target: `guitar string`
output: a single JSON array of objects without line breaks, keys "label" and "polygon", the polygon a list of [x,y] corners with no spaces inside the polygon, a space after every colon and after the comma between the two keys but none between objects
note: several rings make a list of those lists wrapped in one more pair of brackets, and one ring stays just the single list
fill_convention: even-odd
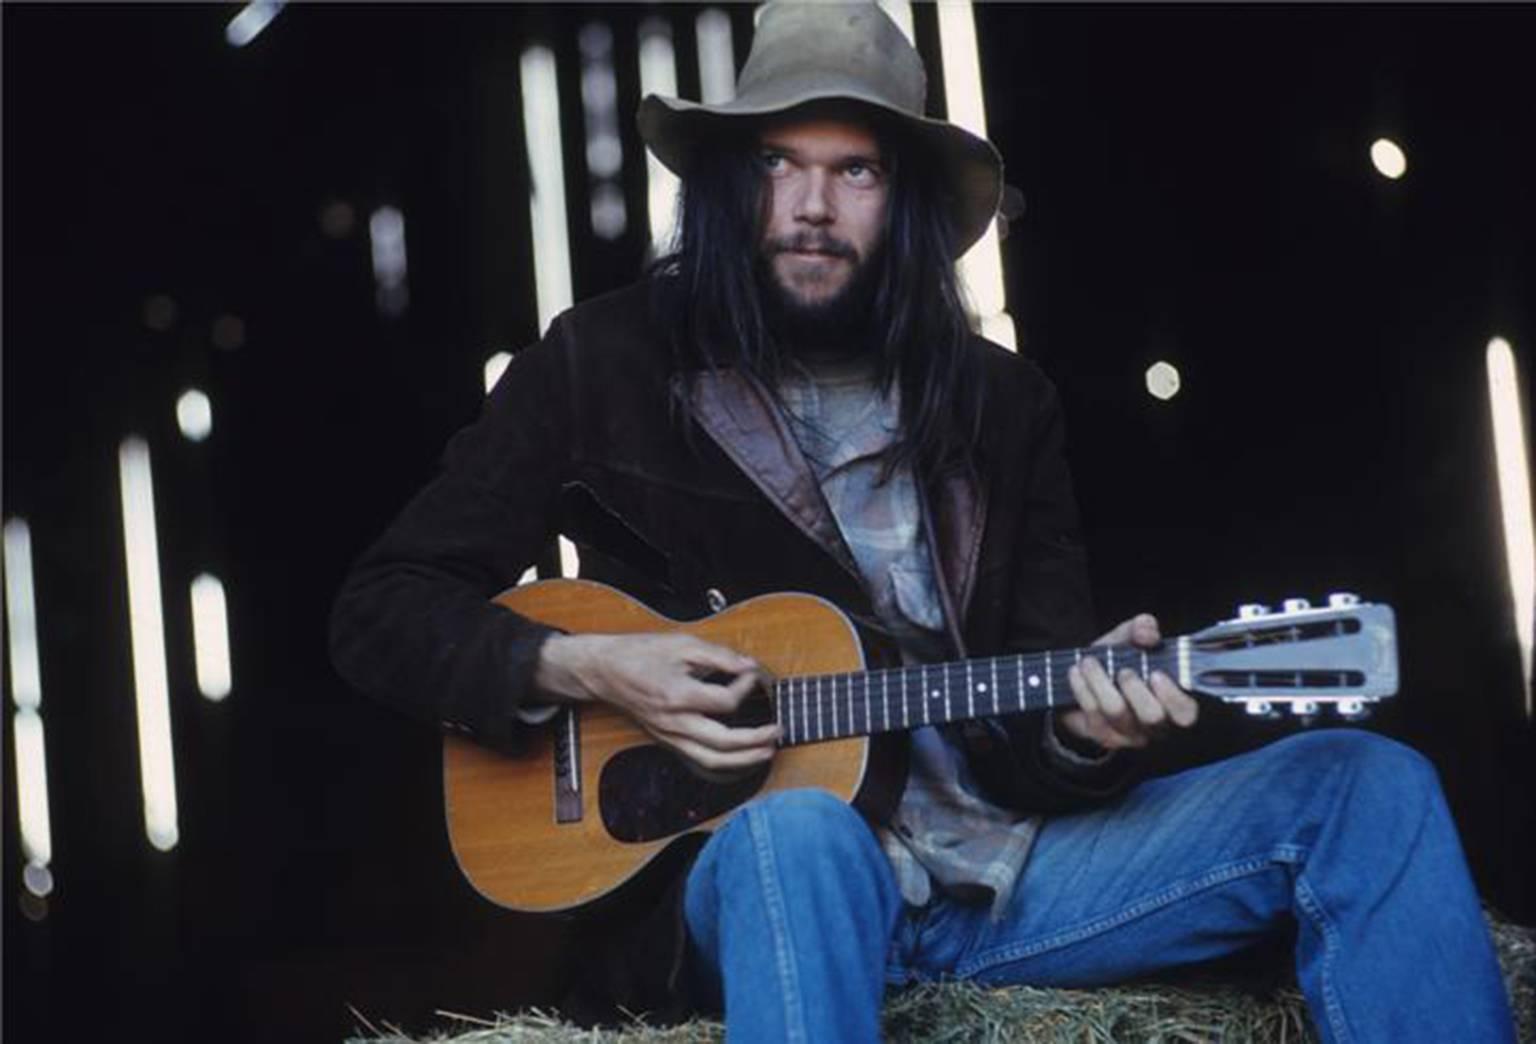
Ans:
[{"label": "guitar string", "polygon": [[[1055,695],[1058,678],[1064,691],[1069,691],[1066,678],[1070,668],[1050,663],[1051,651],[1037,653],[1013,654],[974,660],[798,677],[774,683],[775,699],[781,699],[786,688],[792,700],[796,681],[807,691],[815,684],[814,735],[807,715],[801,715],[801,728],[795,728],[794,714],[780,744],[784,745],[891,730],[888,706],[883,729],[874,729],[869,703],[877,698],[873,690],[877,676],[887,701],[890,675],[901,679],[900,703],[903,713],[903,727],[908,727],[909,704],[906,679],[916,673],[921,682],[917,703],[923,724],[931,720],[935,708],[928,706],[932,698],[943,697],[947,709],[941,720],[954,720],[949,699],[962,671],[970,679],[975,665],[984,665],[996,677],[999,664],[1013,666],[1020,679],[1028,669],[1027,686],[1016,685],[1008,700],[1008,712],[1042,709],[1068,703],[1064,698],[1059,705]],[[1074,665],[1085,653],[1108,660],[1107,651],[1132,652],[1141,663],[1143,679],[1156,669],[1172,675],[1176,670],[1177,650],[1170,644],[1152,652],[1128,645],[1074,650]],[[973,683],[967,681],[968,717],[975,717]],[[828,717],[834,727],[824,731],[822,700],[830,702]],[[861,731],[853,726],[860,708],[864,709],[865,729]],[[939,683],[929,697],[929,671],[938,673]],[[995,709],[1003,694],[995,682],[992,693]],[[845,710],[847,730],[838,715],[839,703]],[[1032,693],[1042,696],[1037,707],[1030,698]],[[1037,666],[1045,675],[1034,672]]]}]

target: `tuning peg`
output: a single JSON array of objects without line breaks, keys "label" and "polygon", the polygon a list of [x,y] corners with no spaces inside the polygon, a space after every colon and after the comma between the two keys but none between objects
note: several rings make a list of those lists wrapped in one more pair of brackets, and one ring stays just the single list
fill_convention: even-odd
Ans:
[{"label": "tuning peg", "polygon": [[1357,594],[1346,592],[1336,592],[1328,595],[1328,604],[1330,608],[1349,608],[1359,605],[1360,599]]},{"label": "tuning peg", "polygon": [[1269,716],[1273,714],[1273,708],[1271,702],[1263,700],[1255,700],[1245,703],[1246,712],[1250,715],[1258,717]]},{"label": "tuning peg", "polygon": [[1353,699],[1339,700],[1336,706],[1339,715],[1344,718],[1354,720],[1363,719],[1369,715],[1369,709],[1363,700]]},{"label": "tuning peg", "polygon": [[1318,702],[1311,700],[1296,700],[1291,702],[1290,707],[1293,714],[1298,717],[1308,717],[1317,714],[1318,710]]},{"label": "tuning peg", "polygon": [[1243,604],[1238,607],[1238,619],[1251,619],[1261,617],[1268,615],[1270,611],[1268,607],[1262,604],[1253,603]]},{"label": "tuning peg", "polygon": [[1294,613],[1303,611],[1310,608],[1310,602],[1304,598],[1290,598],[1283,601],[1283,611],[1286,613]]}]

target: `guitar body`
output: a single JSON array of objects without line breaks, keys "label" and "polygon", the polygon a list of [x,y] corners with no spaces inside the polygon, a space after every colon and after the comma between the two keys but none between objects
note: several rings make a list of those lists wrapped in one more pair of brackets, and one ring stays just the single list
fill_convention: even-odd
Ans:
[{"label": "guitar body", "polygon": [[[871,740],[859,737],[781,749],[766,769],[747,779],[723,783],[705,780],[621,713],[604,704],[588,703],[563,707],[547,725],[531,727],[524,752],[505,755],[453,736],[444,741],[444,781],[447,824],[455,857],[474,887],[489,900],[521,912],[567,910],[599,901],[636,876],[676,840],[716,828],[744,799],[789,788],[818,787],[852,802],[865,779]],[[549,580],[512,589],[495,600],[522,615],[571,633],[685,632],[751,656],[778,677],[862,670],[863,651],[851,623],[831,604],[808,594],[775,594],[755,598],[698,621],[680,622],[660,615],[615,589],[586,580]]]}]

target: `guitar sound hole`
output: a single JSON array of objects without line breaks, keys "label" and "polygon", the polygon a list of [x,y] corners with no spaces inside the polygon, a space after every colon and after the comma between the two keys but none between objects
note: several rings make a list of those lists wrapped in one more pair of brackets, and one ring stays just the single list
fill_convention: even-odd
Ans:
[{"label": "guitar sound hole", "polygon": [[599,807],[605,828],[615,839],[624,842],[642,842],[664,838],[692,828],[745,802],[759,791],[771,767],[766,764],[741,777],[725,781],[708,781],[684,757],[662,746],[654,745],[621,750],[604,764],[599,781]]}]

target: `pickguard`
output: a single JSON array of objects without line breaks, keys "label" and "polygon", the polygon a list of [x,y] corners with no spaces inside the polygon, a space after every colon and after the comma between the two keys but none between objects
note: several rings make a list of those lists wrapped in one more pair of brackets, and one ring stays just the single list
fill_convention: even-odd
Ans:
[{"label": "pickguard", "polygon": [[604,826],[615,840],[634,843],[662,839],[693,828],[745,802],[760,790],[771,768],[767,764],[740,777],[720,782],[706,779],[679,754],[659,745],[629,747],[613,755],[602,767],[599,782],[599,806]]}]

